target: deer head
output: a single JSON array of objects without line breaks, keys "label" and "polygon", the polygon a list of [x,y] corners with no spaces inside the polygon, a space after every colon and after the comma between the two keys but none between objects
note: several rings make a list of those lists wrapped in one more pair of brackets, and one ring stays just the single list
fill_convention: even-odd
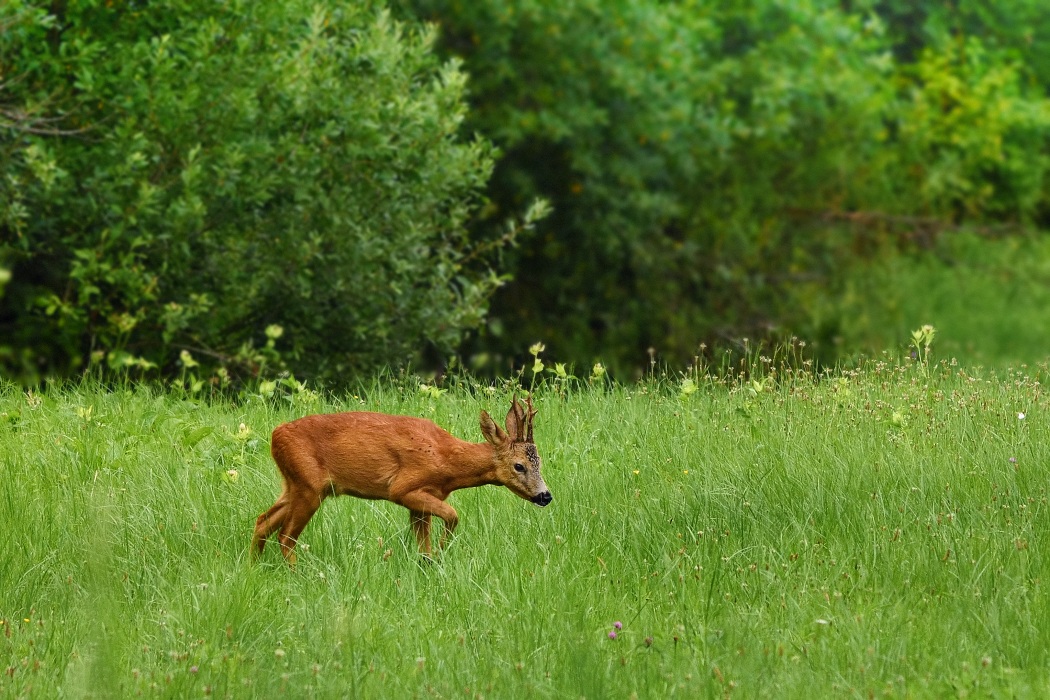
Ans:
[{"label": "deer head", "polygon": [[552,500],[552,496],[541,475],[541,461],[533,439],[533,423],[536,412],[528,396],[524,408],[515,396],[506,418],[506,431],[500,428],[485,410],[481,411],[480,424],[483,435],[493,447],[496,476],[499,482],[521,497],[541,507],[548,505]]}]

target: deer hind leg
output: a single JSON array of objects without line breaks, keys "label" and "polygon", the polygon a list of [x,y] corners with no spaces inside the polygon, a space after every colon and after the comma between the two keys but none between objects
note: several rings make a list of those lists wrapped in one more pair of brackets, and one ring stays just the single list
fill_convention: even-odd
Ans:
[{"label": "deer hind leg", "polygon": [[280,529],[287,515],[288,502],[287,491],[284,491],[274,504],[258,517],[253,534],[251,550],[255,558],[263,552],[267,538]]},{"label": "deer hind leg", "polygon": [[282,553],[290,565],[294,566],[296,562],[295,546],[301,533],[319,507],[323,497],[313,491],[301,490],[289,494],[289,502],[287,507],[286,516],[283,520],[278,538]]},{"label": "deer hind leg", "polygon": [[[397,502],[406,507],[412,512],[412,523],[418,540],[420,540],[420,531],[416,525],[416,512],[429,519],[429,515],[434,515],[444,520],[444,531],[439,545],[443,549],[453,533],[458,523],[458,516],[454,508],[432,494],[422,491],[414,491],[400,498]],[[429,523],[428,522],[425,542],[420,542],[421,553],[430,555]]]}]

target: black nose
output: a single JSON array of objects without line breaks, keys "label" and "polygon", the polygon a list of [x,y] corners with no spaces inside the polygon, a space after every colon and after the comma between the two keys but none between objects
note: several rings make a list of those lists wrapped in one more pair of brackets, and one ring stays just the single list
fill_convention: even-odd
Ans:
[{"label": "black nose", "polygon": [[553,499],[552,495],[549,491],[545,491],[533,497],[531,500],[533,503],[541,507],[547,506]]}]

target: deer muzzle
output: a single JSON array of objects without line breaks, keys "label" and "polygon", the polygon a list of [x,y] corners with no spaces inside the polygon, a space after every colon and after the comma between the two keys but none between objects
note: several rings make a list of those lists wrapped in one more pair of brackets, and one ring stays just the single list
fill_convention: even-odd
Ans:
[{"label": "deer muzzle", "polygon": [[531,498],[531,502],[541,507],[547,506],[553,499],[553,497],[549,491],[545,491]]}]

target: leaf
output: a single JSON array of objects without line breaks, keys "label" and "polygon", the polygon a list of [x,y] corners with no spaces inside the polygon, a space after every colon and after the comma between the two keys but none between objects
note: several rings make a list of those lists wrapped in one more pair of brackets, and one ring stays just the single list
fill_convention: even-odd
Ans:
[{"label": "leaf", "polygon": [[184,434],[183,439],[183,443],[186,448],[191,449],[195,446],[202,440],[214,432],[214,428],[210,426],[200,426]]}]

